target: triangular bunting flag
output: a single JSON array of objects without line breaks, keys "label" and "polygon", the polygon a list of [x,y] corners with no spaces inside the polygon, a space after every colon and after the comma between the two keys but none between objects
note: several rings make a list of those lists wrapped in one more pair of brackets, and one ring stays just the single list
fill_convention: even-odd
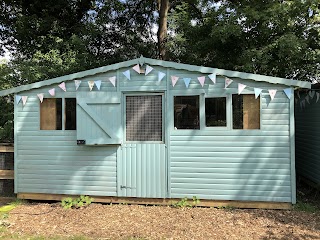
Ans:
[{"label": "triangular bunting flag", "polygon": [[53,88],[48,91],[51,96],[55,96],[55,88]]},{"label": "triangular bunting flag", "polygon": [[295,98],[295,104],[299,103],[298,102],[298,98]]},{"label": "triangular bunting flag", "polygon": [[308,103],[309,104],[310,104],[309,99],[309,98],[308,94],[305,98],[305,99]]},{"label": "triangular bunting flag", "polygon": [[238,94],[239,96],[244,89],[245,89],[246,85],[239,83],[238,84]]},{"label": "triangular bunting flag", "polygon": [[215,73],[208,75],[208,76],[213,83],[216,84],[216,73]]},{"label": "triangular bunting flag", "polygon": [[38,94],[37,95],[41,103],[43,102],[44,94],[42,93]]},{"label": "triangular bunting flag", "polygon": [[123,72],[123,76],[124,74],[128,80],[131,80],[130,75],[130,70],[126,70],[128,71]]},{"label": "triangular bunting flag", "polygon": [[98,80],[94,81],[94,82],[98,90],[100,90],[101,86],[101,80]]},{"label": "triangular bunting flag", "polygon": [[146,64],[146,68],[145,75],[148,75],[153,69],[151,66],[147,65]]},{"label": "triangular bunting flag", "polygon": [[26,103],[28,98],[28,96],[22,96],[23,107]]},{"label": "triangular bunting flag", "polygon": [[131,68],[134,70],[138,73],[140,74],[141,73],[140,70],[140,65],[138,64],[133,67]]},{"label": "triangular bunting flag", "polygon": [[233,80],[227,77],[225,77],[225,88],[227,88],[233,81]]},{"label": "triangular bunting flag", "polygon": [[302,102],[302,105],[305,109],[305,100],[300,101]]},{"label": "triangular bunting flag", "polygon": [[158,72],[158,81],[160,81],[164,78],[166,74],[162,72]]},{"label": "triangular bunting flag", "polygon": [[316,100],[316,104],[318,102],[320,95],[320,93],[318,92],[316,92],[317,99]]},{"label": "triangular bunting flag", "polygon": [[277,90],[275,89],[271,90],[269,90],[269,94],[271,98],[271,100],[273,100],[276,94]]},{"label": "triangular bunting flag", "polygon": [[75,84],[76,90],[77,91],[81,83],[81,80],[74,80]]},{"label": "triangular bunting flag", "polygon": [[188,88],[191,80],[191,78],[183,78],[186,88]]},{"label": "triangular bunting flag", "polygon": [[299,100],[300,98],[300,93],[298,89],[297,93]]},{"label": "triangular bunting flag", "polygon": [[114,77],[110,77],[109,80],[115,88],[116,84],[116,76],[112,76]]},{"label": "triangular bunting flag", "polygon": [[311,91],[313,90],[309,91],[309,95],[312,100],[315,94],[315,91]]},{"label": "triangular bunting flag", "polygon": [[65,82],[62,82],[62,83],[58,85],[62,90],[66,92],[66,89]]},{"label": "triangular bunting flag", "polygon": [[261,93],[263,89],[258,88],[254,88],[255,95],[255,99],[257,99]]},{"label": "triangular bunting flag", "polygon": [[205,76],[202,76],[197,78],[202,87],[204,86],[205,78]]},{"label": "triangular bunting flag", "polygon": [[172,76],[171,75],[172,86],[174,87],[176,84],[179,78],[180,77]]},{"label": "triangular bunting flag", "polygon": [[20,95],[16,95],[15,97],[16,101],[17,106],[18,105],[22,97]]},{"label": "triangular bunting flag", "polygon": [[88,85],[91,92],[93,88],[95,83],[93,82],[95,81],[88,81]]},{"label": "triangular bunting flag", "polygon": [[288,98],[289,99],[291,99],[292,93],[293,93],[292,88],[287,88],[283,90],[284,92]]}]

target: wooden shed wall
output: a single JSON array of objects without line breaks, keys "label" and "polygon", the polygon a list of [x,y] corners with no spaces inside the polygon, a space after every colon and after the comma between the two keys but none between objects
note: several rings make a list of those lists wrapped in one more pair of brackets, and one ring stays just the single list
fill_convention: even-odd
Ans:
[{"label": "wooden shed wall", "polygon": [[[315,98],[310,100],[311,105],[306,102],[305,108],[301,108],[298,101],[295,107],[296,136],[296,165],[297,173],[302,176],[312,181],[317,184],[320,184],[320,147],[319,149],[320,141],[320,102],[315,103]],[[304,94],[301,93],[301,99],[304,98]]]},{"label": "wooden shed wall", "polygon": [[[205,199],[289,202],[293,201],[294,189],[292,189],[292,169],[290,139],[290,102],[282,91],[284,86],[232,78],[234,81],[228,89],[224,89],[224,77],[219,77],[215,86],[207,77],[205,86],[202,88],[196,78],[202,74],[191,72],[155,67],[155,70],[146,76],[138,74],[131,70],[131,81],[127,80],[121,72],[128,69],[119,69],[119,71],[102,74],[84,79],[78,92],[89,92],[87,80],[103,80],[101,92],[111,92],[167,91],[165,136],[168,153],[168,182],[167,197],[177,198],[195,196]],[[15,187],[15,192],[70,194],[81,194],[107,196],[117,196],[117,156],[119,149],[115,146],[76,146],[77,135],[76,131],[39,131],[39,102],[36,93],[46,93],[50,88],[55,87],[57,92],[56,97],[76,97],[74,81],[66,82],[67,90],[66,94],[55,85],[25,92],[19,94],[29,96],[27,104],[23,107],[20,103],[15,110],[16,152],[15,172],[17,181]],[[237,94],[237,82],[245,84],[251,87],[257,87],[265,89],[261,98],[261,130],[234,130],[230,128],[225,130],[219,130],[204,128],[204,113],[200,112],[201,122],[201,130],[174,130],[173,121],[173,95],[200,95],[202,103],[207,96],[216,97],[227,96],[231,99],[230,94]],[[173,89],[170,78],[171,75],[192,78],[190,86],[187,90],[181,78]],[[268,89],[275,89],[279,90],[274,100],[270,102]],[[118,79],[117,86],[113,87],[107,78],[116,75]],[[157,82],[157,71],[161,71],[167,74],[161,82]],[[253,88],[242,92],[253,94]],[[228,115],[232,115],[230,107]]]}]

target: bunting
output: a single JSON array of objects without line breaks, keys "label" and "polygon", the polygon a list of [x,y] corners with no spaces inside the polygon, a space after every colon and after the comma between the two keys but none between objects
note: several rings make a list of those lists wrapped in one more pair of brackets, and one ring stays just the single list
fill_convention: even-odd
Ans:
[{"label": "bunting", "polygon": [[53,88],[48,91],[51,96],[55,96],[55,88]]},{"label": "bunting", "polygon": [[110,77],[109,80],[115,88],[116,86],[116,76],[112,76],[114,77]]},{"label": "bunting", "polygon": [[205,82],[205,76],[202,76],[197,78],[201,86],[203,87]]},{"label": "bunting", "polygon": [[227,77],[225,77],[225,90],[233,81],[233,80]]},{"label": "bunting", "polygon": [[41,104],[43,102],[44,94],[42,93],[38,94],[37,95],[39,99]]},{"label": "bunting", "polygon": [[312,100],[315,94],[315,91],[311,91],[313,90],[309,91],[309,95]]},{"label": "bunting", "polygon": [[191,78],[183,78],[186,88],[188,88],[191,80]]},{"label": "bunting", "polygon": [[174,87],[176,84],[179,78],[180,77],[172,76],[171,75],[172,86]]},{"label": "bunting", "polygon": [[23,105],[24,107],[27,101],[28,97],[29,96],[22,96],[21,98],[22,98]]},{"label": "bunting", "polygon": [[138,64],[133,67],[131,68],[134,70],[138,73],[140,74],[141,73],[140,69],[140,65]]},{"label": "bunting", "polygon": [[15,97],[16,101],[17,106],[18,105],[22,97],[20,95],[16,95]]},{"label": "bunting", "polygon": [[214,73],[209,75],[208,74],[209,79],[214,83],[212,84],[216,84],[216,73]]},{"label": "bunting", "polygon": [[257,99],[261,93],[263,89],[259,88],[254,88],[255,95],[255,99]]},{"label": "bunting", "polygon": [[122,72],[125,77],[129,80],[131,80],[130,75],[130,70],[126,70],[128,71]]},{"label": "bunting", "polygon": [[158,72],[158,80],[159,82],[164,78],[166,74],[162,72]]},{"label": "bunting", "polygon": [[65,82],[62,82],[62,83],[58,85],[65,93],[66,91],[66,89]]},{"label": "bunting", "polygon": [[147,65],[146,64],[146,68],[145,75],[148,75],[153,69],[151,66]]},{"label": "bunting", "polygon": [[94,81],[88,81],[88,85],[91,92],[93,88],[95,83]]},{"label": "bunting", "polygon": [[239,96],[244,89],[245,89],[246,85],[239,83],[238,84],[238,94]]},{"label": "bunting", "polygon": [[310,104],[309,100],[309,96],[308,94],[305,98],[305,100],[306,100],[308,104]]},{"label": "bunting", "polygon": [[271,100],[273,100],[276,94],[277,90],[275,89],[271,90],[267,90],[269,91],[269,94],[271,98]]},{"label": "bunting", "polygon": [[289,99],[291,99],[292,93],[293,93],[292,88],[287,88],[283,90],[284,92],[288,98]]},{"label": "bunting", "polygon": [[320,95],[320,93],[318,92],[316,92],[317,99],[316,100],[316,104],[318,102]]},{"label": "bunting", "polygon": [[77,91],[81,83],[81,80],[74,80],[76,91]]},{"label": "bunting", "polygon": [[98,90],[100,90],[102,81],[101,80],[98,80],[94,81],[94,82]]}]

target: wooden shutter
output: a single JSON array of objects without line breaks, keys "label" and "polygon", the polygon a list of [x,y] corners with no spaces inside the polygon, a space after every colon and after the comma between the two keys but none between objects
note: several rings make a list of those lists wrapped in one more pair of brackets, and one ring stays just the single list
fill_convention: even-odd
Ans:
[{"label": "wooden shutter", "polygon": [[255,100],[255,95],[242,95],[243,97],[243,129],[260,129],[260,98],[256,99]]},{"label": "wooden shutter", "polygon": [[121,144],[122,135],[121,120],[121,99],[120,94],[116,93],[93,92],[83,93],[78,92],[77,95],[77,140],[85,140],[85,145],[94,145]]}]

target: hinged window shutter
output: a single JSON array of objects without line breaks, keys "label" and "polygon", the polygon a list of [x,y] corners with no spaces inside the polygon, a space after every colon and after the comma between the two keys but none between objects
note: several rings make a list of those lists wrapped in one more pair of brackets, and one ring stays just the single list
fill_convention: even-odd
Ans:
[{"label": "hinged window shutter", "polygon": [[77,95],[77,140],[85,140],[85,145],[92,145],[121,144],[122,129],[121,126],[121,98],[119,93],[91,92],[86,93],[78,92]]}]

